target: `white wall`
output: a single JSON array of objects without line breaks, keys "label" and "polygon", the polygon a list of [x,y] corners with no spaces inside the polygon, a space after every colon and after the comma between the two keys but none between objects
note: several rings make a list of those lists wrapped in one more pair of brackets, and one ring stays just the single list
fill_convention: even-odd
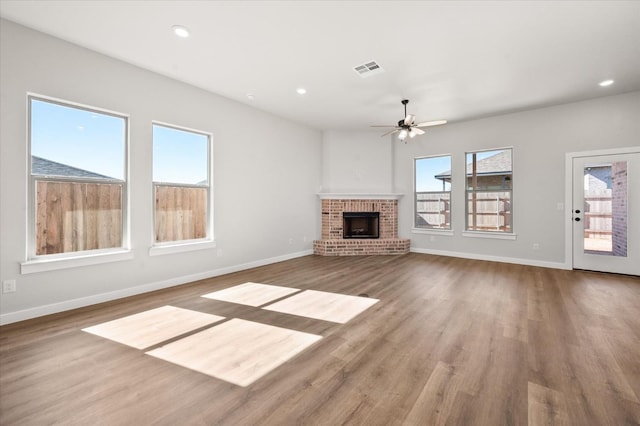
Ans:
[{"label": "white wall", "polygon": [[[17,280],[17,293],[1,294],[0,320],[7,322],[183,282],[245,267],[309,253],[313,239],[319,237],[320,209],[316,194],[321,184],[322,162],[322,135],[319,131],[293,123],[244,105],[62,41],[3,20],[1,24],[0,86],[1,90],[0,117],[0,278]],[[115,111],[130,114],[130,158],[131,238],[134,258],[129,261],[24,275],[20,275],[20,263],[25,261],[27,225],[27,139],[26,95],[27,91]],[[214,163],[215,237],[218,248],[163,256],[148,256],[151,237],[152,197],[151,188],[151,123],[152,119],[213,133]]]},{"label": "white wall", "polygon": [[[399,202],[399,235],[412,240],[412,250],[425,252],[459,254],[465,257],[511,259],[518,263],[562,267],[565,261],[564,246],[565,226],[571,222],[568,205],[565,212],[557,209],[557,204],[565,202],[565,153],[570,152],[637,146],[640,134],[640,91],[631,93],[459,123],[429,129],[425,135],[414,139],[407,144],[394,142],[394,191],[406,194]],[[515,241],[495,240],[464,237],[460,234],[465,228],[464,207],[464,168],[466,151],[513,146],[513,206]],[[452,154],[453,183],[452,204],[452,225],[455,236],[433,236],[412,233],[413,217],[413,159],[418,156]],[[540,245],[540,250],[532,250],[533,242]]]},{"label": "white wall", "polygon": [[323,166],[322,191],[330,193],[391,193],[393,177],[392,170],[392,148],[389,137],[381,138],[380,132],[372,131],[355,132],[343,131],[325,131],[323,138]]}]

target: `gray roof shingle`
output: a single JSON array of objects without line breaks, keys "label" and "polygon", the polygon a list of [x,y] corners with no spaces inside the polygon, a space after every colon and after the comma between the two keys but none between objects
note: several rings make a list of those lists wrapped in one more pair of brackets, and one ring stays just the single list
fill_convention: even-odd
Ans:
[{"label": "gray roof shingle", "polygon": [[[476,173],[479,175],[495,175],[510,174],[512,170],[511,150],[504,150],[494,155],[477,161],[476,164]],[[436,175],[435,178],[440,179],[447,179],[451,178],[451,170],[449,170]],[[466,170],[467,176],[472,175],[472,163],[467,163]]]},{"label": "gray roof shingle", "polygon": [[32,174],[37,175],[53,176],[72,177],[96,178],[114,180],[114,178],[78,168],[43,158],[32,155]]}]

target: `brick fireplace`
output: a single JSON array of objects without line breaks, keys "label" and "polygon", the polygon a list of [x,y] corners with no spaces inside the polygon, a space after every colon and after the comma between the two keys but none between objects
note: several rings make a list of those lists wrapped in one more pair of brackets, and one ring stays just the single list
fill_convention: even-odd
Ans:
[{"label": "brick fireplace", "polygon": [[[399,194],[320,194],[322,206],[322,240],[314,240],[314,254],[325,256],[374,255],[389,255],[404,254],[409,252],[410,240],[398,238],[398,202]],[[379,229],[379,238],[354,238],[353,235],[348,235],[345,240],[344,229],[344,212],[349,216],[358,213],[364,217],[368,213],[379,213],[378,225]]]}]

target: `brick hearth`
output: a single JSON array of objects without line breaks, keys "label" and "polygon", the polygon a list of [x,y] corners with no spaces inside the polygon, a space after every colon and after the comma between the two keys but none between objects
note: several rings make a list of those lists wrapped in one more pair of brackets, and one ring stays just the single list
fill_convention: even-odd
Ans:
[{"label": "brick hearth", "polygon": [[[397,199],[357,199],[323,198],[322,203],[322,240],[314,240],[314,254],[326,256],[371,255],[388,255],[405,254],[409,252],[410,240],[398,238],[398,204]],[[343,239],[343,212],[380,212],[380,239]]]}]

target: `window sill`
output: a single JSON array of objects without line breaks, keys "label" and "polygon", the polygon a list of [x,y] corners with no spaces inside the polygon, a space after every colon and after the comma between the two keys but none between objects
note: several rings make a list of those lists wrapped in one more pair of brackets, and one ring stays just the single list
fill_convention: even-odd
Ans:
[{"label": "window sill", "polygon": [[149,255],[153,256],[177,253],[216,248],[216,242],[213,240],[199,240],[197,241],[193,241],[174,243],[152,246],[149,250]]},{"label": "window sill", "polygon": [[461,233],[463,237],[481,238],[492,239],[513,240],[517,240],[517,235],[513,233],[484,232],[480,231],[466,231]]},{"label": "window sill", "polygon": [[412,233],[416,234],[437,235],[452,236],[454,235],[454,231],[450,229],[432,229],[416,228],[412,228],[411,231]]},{"label": "window sill", "polygon": [[21,263],[21,274],[28,274],[42,272],[65,269],[101,264],[120,261],[133,259],[134,253],[129,250],[114,251],[91,254],[66,257],[58,257],[53,259],[49,258],[40,258],[31,260]]}]

